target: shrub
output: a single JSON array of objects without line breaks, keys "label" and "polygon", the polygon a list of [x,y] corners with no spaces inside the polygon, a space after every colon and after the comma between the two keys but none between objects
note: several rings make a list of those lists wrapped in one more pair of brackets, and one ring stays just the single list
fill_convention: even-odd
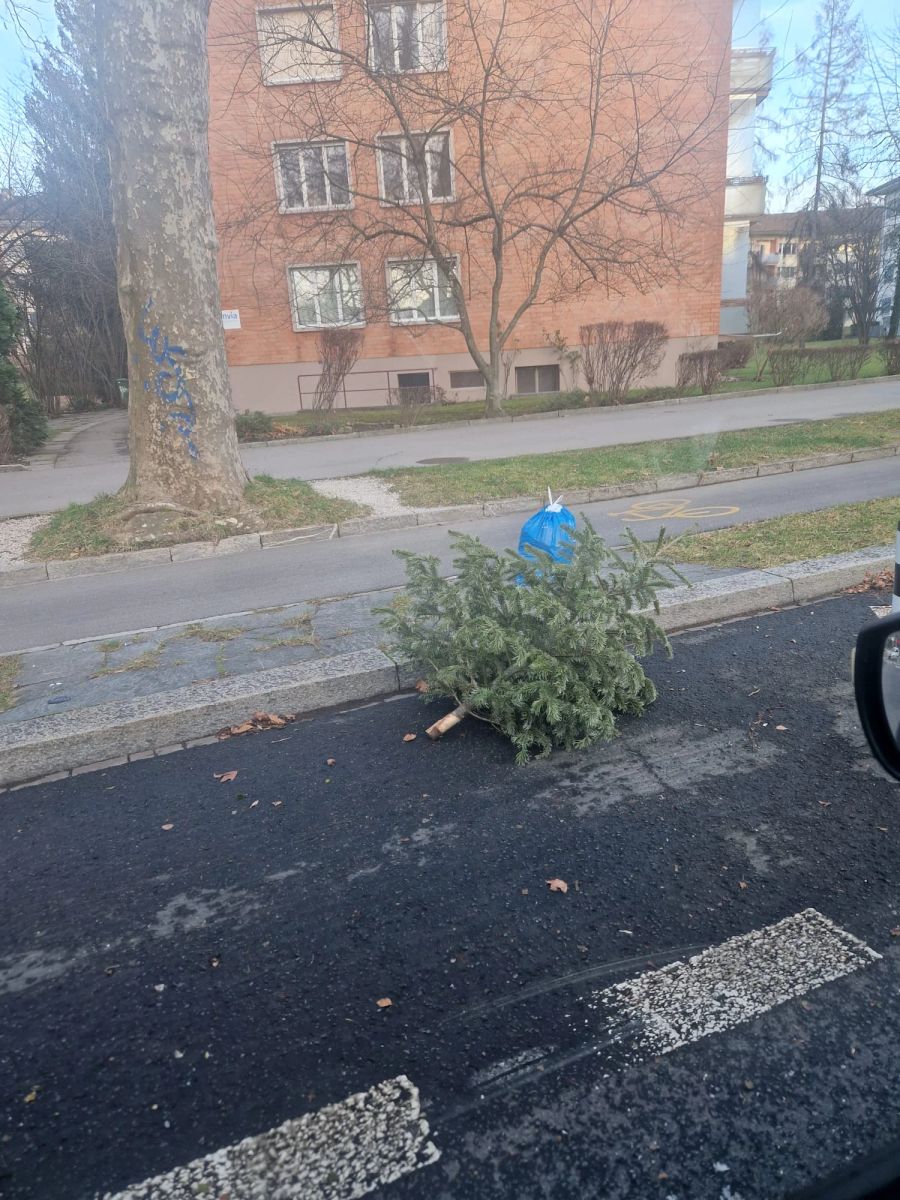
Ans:
[{"label": "shrub", "polygon": [[711,394],[721,381],[721,364],[718,350],[702,350],[682,354],[678,361],[678,388],[684,391],[697,386],[705,396]]},{"label": "shrub", "polygon": [[728,340],[719,343],[719,363],[721,371],[732,371],[746,367],[753,351],[753,343],[749,338],[739,340]]},{"label": "shrub", "polygon": [[809,361],[809,355],[807,351],[789,347],[773,347],[769,352],[768,363],[775,386],[780,387],[790,386],[804,379]]},{"label": "shrub", "polygon": [[635,384],[657,370],[664,356],[668,335],[666,327],[658,322],[637,321],[629,323],[613,321],[581,326],[580,332],[582,368],[589,392],[597,392],[608,404],[620,404]]},{"label": "shrub", "polygon": [[780,344],[796,344],[802,348],[806,342],[821,334],[828,321],[827,309],[817,293],[806,287],[799,286],[787,288],[755,288],[751,291],[749,308],[750,326],[753,333],[776,335]]},{"label": "shrub", "polygon": [[20,373],[10,360],[19,327],[19,313],[4,289],[0,285],[0,405],[4,410],[5,440],[10,446],[8,457],[27,455],[44,443],[50,434],[44,410],[26,389]]},{"label": "shrub", "polygon": [[264,440],[267,436],[273,432],[274,420],[271,415],[260,411],[247,410],[236,415],[235,420],[237,435],[240,441]]},{"label": "shrub", "polygon": [[813,364],[818,361],[823,362],[829,375],[829,379],[833,381],[845,380],[858,378],[869,356],[869,347],[854,345],[837,345],[823,349],[807,351],[809,362]]},{"label": "shrub", "polygon": [[0,405],[0,464],[7,463],[12,460],[12,437],[10,421],[5,408]]},{"label": "shrub", "polygon": [[406,589],[390,608],[379,609],[393,650],[426,670],[427,699],[442,697],[457,703],[456,719],[471,713],[494,726],[514,743],[519,763],[548,754],[554,747],[581,748],[615,736],[617,713],[641,714],[657,695],[636,657],[651,653],[656,642],[668,648],[668,641],[655,620],[639,611],[657,603],[657,593],[680,577],[664,554],[663,535],[649,548],[630,533],[627,557],[609,547],[585,519],[584,528],[573,533],[574,555],[567,566],[537,552],[533,563],[510,551],[497,553],[470,535],[452,534],[454,582],[443,577],[440,559],[401,551],[407,574]]},{"label": "shrub", "polygon": [[900,374],[900,340],[885,339],[880,348],[880,353],[884,361],[886,373],[889,375],[896,375]]},{"label": "shrub", "polygon": [[332,411],[337,396],[357,360],[362,347],[363,334],[361,329],[339,327],[322,329],[316,341],[322,369],[314,394],[313,407],[315,411]]}]

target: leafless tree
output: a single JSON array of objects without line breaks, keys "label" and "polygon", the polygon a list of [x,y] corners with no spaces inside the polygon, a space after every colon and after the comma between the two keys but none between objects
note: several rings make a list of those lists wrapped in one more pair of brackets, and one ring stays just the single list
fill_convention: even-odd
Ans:
[{"label": "leafless tree", "polygon": [[[679,230],[712,212],[720,183],[715,174],[727,122],[727,51],[706,3],[673,4],[671,14],[648,13],[640,0],[447,0],[445,26],[438,5],[339,0],[336,22],[331,7],[308,10],[304,25],[285,29],[273,8],[257,30],[248,6],[236,4],[227,29],[214,43],[215,52],[233,63],[239,104],[258,86],[260,41],[264,72],[273,83],[306,72],[340,81],[268,89],[265,105],[254,105],[254,145],[214,129],[220,147],[241,164],[229,181],[227,231],[252,244],[280,272],[285,262],[358,264],[366,281],[365,316],[416,327],[443,320],[459,333],[485,383],[487,411],[500,410],[504,394],[504,352],[532,306],[567,301],[598,284],[612,294],[647,291],[694,265]],[[363,320],[356,265],[341,285],[349,297],[343,319]],[[276,146],[281,196],[274,195],[270,146],[288,131],[293,144]],[[320,285],[311,276],[300,281],[306,295]]]},{"label": "leafless tree", "polygon": [[242,507],[246,476],[238,453],[216,271],[216,232],[213,218],[207,144],[209,107],[207,43],[209,0],[96,0],[99,79],[108,124],[114,221],[118,238],[119,297],[129,351],[131,469],[124,493],[136,510],[234,511]]},{"label": "leafless tree", "polygon": [[892,264],[896,256],[896,247],[883,245],[884,209],[873,204],[857,191],[842,190],[831,194],[827,211],[827,232],[822,241],[825,276],[828,287],[840,300],[843,308],[852,317],[860,344],[867,345],[870,339],[870,332],[877,316],[879,300],[886,281],[886,264]]},{"label": "leafless tree", "polygon": [[846,179],[853,169],[855,149],[854,138],[863,125],[866,103],[859,82],[864,63],[865,37],[861,19],[855,9],[856,0],[819,0],[815,18],[815,35],[811,46],[797,58],[797,81],[783,114],[783,126],[788,133],[787,146],[793,164],[788,180],[790,192],[808,195],[810,240],[809,253],[801,263],[804,283],[821,288],[821,214],[827,203],[827,190],[834,181]]},{"label": "leafless tree", "polygon": [[580,330],[582,365],[589,391],[601,394],[609,403],[620,404],[634,384],[655,372],[662,361],[668,336],[667,328],[662,323],[642,321],[632,322],[613,321],[582,326]]},{"label": "leafless tree", "polygon": [[313,407],[316,411],[332,411],[336,398],[359,355],[362,343],[362,333],[358,329],[335,327],[321,330],[317,342],[322,371],[314,392]]},{"label": "leafless tree", "polygon": [[814,290],[801,286],[787,288],[758,288],[751,292],[749,310],[751,332],[772,335],[772,341],[784,346],[795,345],[802,349],[807,341],[820,334],[826,325],[828,314],[820,297]]}]

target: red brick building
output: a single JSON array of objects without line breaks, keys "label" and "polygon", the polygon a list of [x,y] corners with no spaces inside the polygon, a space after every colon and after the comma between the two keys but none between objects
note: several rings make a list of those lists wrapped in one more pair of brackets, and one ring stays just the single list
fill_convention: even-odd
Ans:
[{"label": "red brick building", "polygon": [[210,152],[221,245],[220,278],[235,407],[277,412],[309,407],[319,372],[318,332],[337,325],[362,329],[361,352],[337,404],[381,405],[396,388],[428,385],[458,400],[485,394],[471,346],[485,357],[512,322],[503,351],[493,348],[509,392],[553,391],[579,384],[578,370],[558,347],[577,348],[580,325],[610,319],[663,321],[670,346],[654,383],[672,383],[679,353],[715,343],[719,318],[732,0],[595,0],[594,5],[514,0],[502,10],[499,0],[342,0],[260,5],[252,0],[213,0],[210,24],[211,100]]}]

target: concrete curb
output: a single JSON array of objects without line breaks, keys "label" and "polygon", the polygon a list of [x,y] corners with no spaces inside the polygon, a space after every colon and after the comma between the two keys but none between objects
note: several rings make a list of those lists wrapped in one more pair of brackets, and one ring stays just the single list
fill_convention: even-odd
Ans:
[{"label": "concrete curb", "polygon": [[651,410],[666,406],[680,406],[688,404],[712,402],[730,399],[765,397],[782,394],[883,383],[899,377],[885,375],[871,378],[760,389],[751,389],[699,396],[675,397],[668,399],[638,402],[617,406],[601,406],[554,410],[547,412],[485,418],[462,421],[428,423],[410,426],[394,425],[389,428],[314,436],[240,442],[241,447],[257,448],[297,444],[311,444],[349,439],[391,436],[401,433],[419,433],[456,427],[482,426],[486,424],[507,424],[538,420],[563,419],[591,412],[634,410],[638,411]]},{"label": "concrete curb", "polygon": [[[244,534],[213,541],[201,541],[127,552],[29,564],[19,568],[0,571],[0,588],[143,568],[149,566],[211,558],[313,540],[329,540],[372,533],[463,522],[509,514],[533,512],[541,501],[533,495],[389,515],[354,518],[339,523]],[[568,506],[680,490],[897,456],[900,452],[900,442],[889,446],[830,453],[751,466],[656,477],[652,479],[567,491],[564,499]]]},{"label": "concrete curb", "polygon": [[[137,699],[78,709],[56,715],[0,726],[0,789],[52,781],[89,770],[99,770],[215,740],[216,731],[259,710],[303,714],[337,704],[359,702],[412,688],[416,672],[409,664],[396,664],[380,651],[373,649],[284,668],[270,669],[212,683],[198,684]],[[829,597],[893,565],[894,547],[876,547],[673,589],[661,598],[660,624],[670,633]]]}]

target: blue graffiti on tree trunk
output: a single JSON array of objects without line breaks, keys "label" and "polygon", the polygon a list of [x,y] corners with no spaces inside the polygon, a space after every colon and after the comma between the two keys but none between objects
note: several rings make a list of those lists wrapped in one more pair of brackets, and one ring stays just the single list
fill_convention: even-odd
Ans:
[{"label": "blue graffiti on tree trunk", "polygon": [[[148,328],[154,303],[150,298],[143,308],[137,330],[140,340],[148,347],[153,362],[159,369],[152,381],[146,380],[143,387],[146,392],[152,391],[168,409],[167,420],[173,423],[177,431],[185,442],[190,458],[199,459],[199,451],[193,439],[196,422],[193,399],[187,385],[184,369],[179,360],[187,355],[183,347],[171,345],[167,336],[163,334],[158,324]],[[160,421],[160,429],[166,429],[166,423]]]}]

